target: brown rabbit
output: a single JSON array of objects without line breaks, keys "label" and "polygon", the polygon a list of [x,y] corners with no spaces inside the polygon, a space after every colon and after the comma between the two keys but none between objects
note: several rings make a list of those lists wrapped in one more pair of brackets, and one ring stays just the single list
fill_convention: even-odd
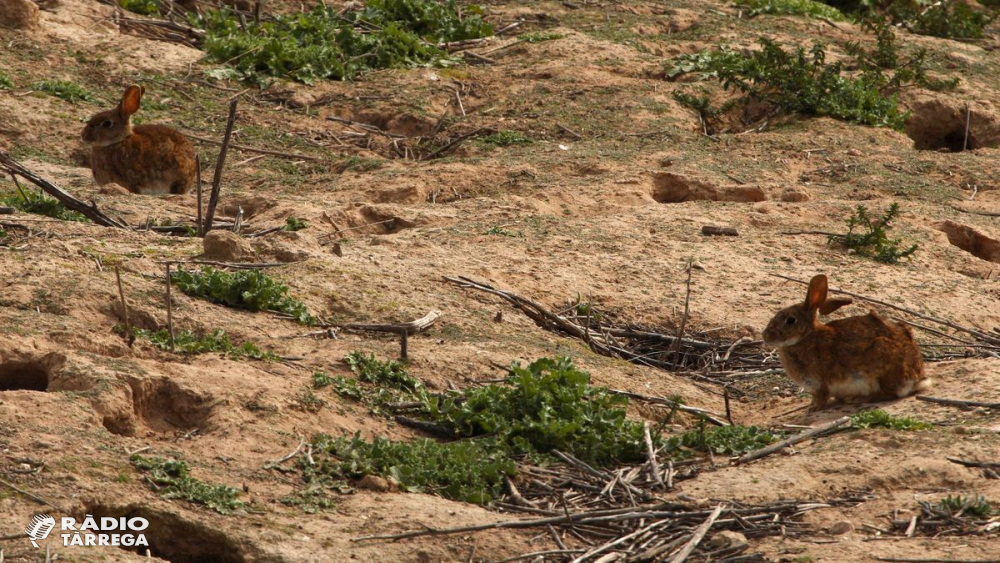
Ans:
[{"label": "brown rabbit", "polygon": [[811,412],[824,408],[830,398],[866,401],[881,401],[904,397],[927,388],[931,381],[925,378],[922,357],[909,327],[901,323],[883,321],[873,310],[866,315],[846,318],[824,324],[819,321],[818,312],[826,315],[851,302],[849,298],[827,299],[828,283],[826,275],[816,275],[810,282],[805,302],[791,306],[778,312],[769,323],[763,334],[765,343],[776,347],[782,364],[790,378],[812,394]]},{"label": "brown rabbit", "polygon": [[132,84],[125,91],[121,101],[116,108],[96,114],[89,121],[82,131],[82,139],[91,146],[91,167],[95,181],[101,186],[113,181],[134,193],[147,195],[172,193],[183,194],[189,191],[193,183],[196,170],[194,150],[189,140],[179,132],[162,125],[140,125],[133,128],[129,119],[139,108],[144,89]]}]

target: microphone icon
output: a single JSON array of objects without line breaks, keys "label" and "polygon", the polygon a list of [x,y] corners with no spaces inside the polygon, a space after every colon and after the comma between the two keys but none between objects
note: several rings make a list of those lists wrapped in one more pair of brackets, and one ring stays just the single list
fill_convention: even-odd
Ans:
[{"label": "microphone icon", "polygon": [[39,548],[39,545],[35,542],[45,539],[51,532],[55,526],[56,522],[54,518],[47,514],[40,514],[34,516],[25,530],[25,532],[34,547]]}]

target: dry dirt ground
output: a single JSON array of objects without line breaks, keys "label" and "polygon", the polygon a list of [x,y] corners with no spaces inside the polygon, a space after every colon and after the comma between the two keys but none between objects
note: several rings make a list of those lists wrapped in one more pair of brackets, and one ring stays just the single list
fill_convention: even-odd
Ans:
[{"label": "dry dirt ground", "polygon": [[[665,81],[663,60],[721,43],[750,47],[762,34],[788,44],[824,40],[836,54],[845,40],[871,38],[855,26],[794,17],[741,18],[737,8],[722,0],[487,2],[489,17],[561,36],[538,44],[496,39],[481,48],[496,64],[380,71],[353,82],[281,85],[247,91],[240,105],[234,143],[306,157],[276,157],[233,149],[225,172],[220,211],[231,218],[240,207],[254,230],[302,217],[310,228],[253,239],[251,261],[288,263],[271,271],[315,312],[337,322],[408,321],[438,308],[442,321],[410,341],[410,372],[436,390],[498,375],[491,365],[565,354],[592,374],[593,383],[658,396],[680,395],[690,405],[721,410],[720,388],[670,373],[596,355],[577,340],[547,332],[497,299],[444,284],[443,275],[470,275],[558,309],[579,296],[634,322],[674,328],[684,307],[686,261],[695,259],[689,326],[728,338],[758,335],[774,311],[802,297],[803,287],[771,276],[828,274],[833,285],[987,332],[1000,324],[996,218],[977,213],[1000,212],[996,166],[1000,136],[1000,73],[995,38],[969,44],[900,33],[905,49],[927,47],[934,75],[963,79],[956,91],[941,94],[910,87],[901,102],[914,113],[908,134],[825,119],[784,118],[754,132],[705,137],[697,116],[674,100],[671,92],[718,86]],[[154,554],[175,561],[489,561],[555,546],[546,536],[497,532],[383,543],[352,543],[355,536],[515,517],[427,495],[359,490],[336,498],[336,509],[310,515],[278,501],[301,486],[297,478],[261,467],[293,450],[302,435],[355,433],[406,440],[417,435],[321,389],[318,411],[305,398],[315,370],[350,375],[341,358],[355,349],[391,358],[399,351],[394,338],[345,332],[337,339],[295,338],[310,330],[289,321],[217,306],[174,292],[173,323],[198,332],[224,328],[236,341],[253,341],[296,362],[256,362],[165,353],[140,340],[132,349],[111,328],[121,321],[113,265],[119,264],[134,323],[147,328],[165,327],[162,262],[201,255],[201,240],[17,215],[2,219],[32,226],[36,235],[0,250],[0,471],[4,480],[76,516],[145,514]],[[227,100],[244,86],[212,80],[199,50],[120,34],[107,7],[93,0],[62,0],[43,9],[38,31],[0,30],[0,69],[15,85],[0,94],[0,149],[77,195],[133,222],[191,219],[196,195],[145,197],[94,185],[78,141],[87,116],[114,103],[126,83],[146,84],[142,121],[165,123],[205,139],[221,139]],[[877,498],[853,508],[817,510],[806,516],[819,530],[814,540],[770,539],[751,546],[775,561],[868,561],[877,556],[1000,559],[998,537],[876,539],[868,529],[948,494],[982,494],[1000,507],[1000,481],[947,461],[947,457],[1000,461],[1000,413],[933,405],[910,398],[883,408],[938,424],[931,432],[871,430],[837,434],[742,467],[721,460],[662,496],[746,501],[828,498],[845,489],[870,489]],[[147,455],[184,458],[197,478],[242,487],[255,511],[225,516],[185,502],[161,500],[129,463],[129,453],[144,447]],[[920,245],[915,257],[892,267],[849,255],[817,235],[787,235],[786,231],[842,231],[844,220],[859,202],[880,210],[892,201],[903,207],[897,234]],[[483,127],[520,132],[534,142],[501,148],[469,140],[444,158],[418,163],[395,157],[383,136],[360,148],[332,116],[371,124],[398,135],[428,134],[444,114],[456,135]],[[837,408],[805,418],[796,409],[808,401],[778,378],[761,382],[753,398],[732,403],[736,422],[772,426],[821,423],[852,410]],[[986,357],[928,363],[935,396],[1000,402],[1000,362]],[[17,533],[44,505],[0,486],[0,535]],[[64,548],[48,540],[63,561],[137,561],[146,557],[119,548]],[[96,93],[97,103],[71,103],[33,90],[41,80],[70,80]],[[975,151],[917,150],[915,143],[941,145],[963,128],[968,103]],[[39,561],[40,553],[21,538],[0,543],[7,561]],[[700,230],[706,224],[737,227],[739,237],[705,237]],[[846,519],[855,527],[846,535],[824,536],[824,527]],[[198,142],[203,161],[215,163],[217,145]],[[864,313],[867,307],[856,303],[836,316]],[[923,343],[948,341],[919,331]],[[726,193],[739,201],[706,201]],[[632,407],[636,418],[658,413]]]}]

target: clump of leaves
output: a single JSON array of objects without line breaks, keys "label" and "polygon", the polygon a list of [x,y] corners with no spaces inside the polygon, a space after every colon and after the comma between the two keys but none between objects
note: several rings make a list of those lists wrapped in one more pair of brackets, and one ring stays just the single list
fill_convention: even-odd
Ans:
[{"label": "clump of leaves", "polygon": [[958,517],[964,515],[971,516],[975,518],[984,519],[990,518],[994,514],[994,510],[989,501],[982,495],[967,497],[960,495],[949,495],[938,502],[937,508],[953,517]]},{"label": "clump of leaves", "polygon": [[482,142],[493,145],[503,147],[520,144],[532,144],[533,140],[522,133],[510,130],[504,130],[482,137]]},{"label": "clump of leaves", "polygon": [[408,374],[404,364],[393,361],[380,361],[373,355],[366,355],[356,350],[344,359],[358,379],[341,376],[331,376],[322,371],[313,374],[313,387],[317,389],[325,387],[332,387],[333,391],[342,397],[365,404],[373,414],[383,414],[382,406],[388,403],[408,401],[419,401],[426,398],[426,392],[422,383],[416,378]]},{"label": "clump of leaves", "polygon": [[686,456],[686,450],[709,451],[715,454],[732,456],[744,454],[764,447],[774,442],[778,439],[775,435],[757,426],[738,426],[708,427],[704,419],[701,419],[699,428],[669,439],[667,445],[667,451],[679,456]]},{"label": "clump of leaves", "polygon": [[528,43],[537,43],[555,40],[565,37],[563,34],[552,32],[537,31],[526,33],[517,36],[518,41]]},{"label": "clump of leaves", "polygon": [[858,255],[871,258],[879,262],[890,264],[898,263],[900,259],[908,257],[915,253],[918,248],[917,243],[904,248],[903,240],[898,238],[894,239],[890,238],[886,231],[891,228],[890,223],[900,214],[898,203],[892,203],[882,216],[877,218],[873,217],[865,206],[859,205],[853,214],[847,220],[848,231],[846,235],[830,235],[827,240],[831,244],[836,244],[853,251]]},{"label": "clump of leaves", "polygon": [[340,173],[349,171],[362,172],[366,172],[379,169],[385,164],[383,160],[366,158],[355,155],[351,155],[341,162],[336,167],[336,171]]},{"label": "clump of leaves", "polygon": [[515,238],[524,237],[523,233],[518,231],[512,231],[507,229],[502,226],[496,225],[485,231],[485,235],[502,236]]},{"label": "clump of leaves", "polygon": [[120,0],[120,5],[124,10],[143,15],[160,15],[160,4],[159,0]]},{"label": "clump of leaves", "polygon": [[7,206],[13,207],[23,212],[37,214],[61,220],[83,222],[90,221],[84,215],[67,209],[63,203],[40,192],[20,191],[16,193],[11,193],[0,196],[0,203]]},{"label": "clump of leaves", "polygon": [[717,122],[718,118],[733,108],[737,104],[739,100],[729,100],[718,107],[713,106],[710,97],[705,94],[698,96],[681,91],[675,91],[673,94],[674,99],[682,105],[691,109],[697,112],[702,123],[705,135],[713,135],[718,132],[718,127]]},{"label": "clump of leaves", "polygon": [[749,15],[754,16],[761,14],[784,15],[802,15],[818,19],[823,18],[835,21],[841,21],[845,19],[843,13],[831,6],[814,0],[734,0],[737,6],[749,8]]},{"label": "clump of leaves", "polygon": [[73,103],[80,101],[93,102],[96,100],[91,93],[82,87],[70,81],[56,81],[43,81],[38,83],[35,88],[37,90]]},{"label": "clump of leaves", "polygon": [[299,218],[293,216],[289,216],[286,220],[286,225],[281,229],[287,231],[292,231],[292,232],[308,228],[308,224],[303,220]]},{"label": "clump of leaves", "polygon": [[370,474],[385,476],[407,491],[437,494],[449,499],[482,504],[488,503],[500,495],[504,477],[516,474],[516,464],[494,440],[466,440],[444,443],[426,439],[409,442],[393,442],[381,437],[369,442],[357,435],[350,437],[332,438],[321,434],[313,442],[313,457],[317,464],[317,471],[336,478],[355,478]]},{"label": "clump of leaves", "polygon": [[171,280],[181,291],[187,294],[231,307],[246,309],[252,311],[270,311],[286,314],[302,324],[311,325],[318,319],[310,313],[302,302],[287,295],[288,287],[284,284],[269,277],[259,270],[244,270],[231,273],[210,267],[203,267],[200,271],[192,270],[179,270],[172,273]]},{"label": "clump of leaves", "polygon": [[933,425],[923,422],[915,420],[909,417],[901,417],[892,415],[881,409],[874,409],[855,414],[851,418],[852,427],[857,429],[880,428],[905,431],[920,430],[931,429]]},{"label": "clump of leaves", "polygon": [[[224,330],[218,329],[208,334],[199,336],[191,331],[185,330],[175,334],[174,343],[174,348],[178,353],[193,354],[209,353],[216,352],[221,353],[233,359],[248,359],[272,361],[279,361],[280,357],[275,353],[263,350],[253,342],[246,342],[241,345],[235,345],[230,342],[228,334]],[[169,332],[166,328],[155,332],[145,329],[133,328],[135,336],[149,341],[159,349],[167,351],[171,349]]]},{"label": "clump of leaves", "polygon": [[344,11],[337,7],[320,5],[308,12],[284,15],[260,22],[245,22],[228,11],[207,10],[201,15],[192,15],[195,24],[207,31],[203,47],[212,59],[233,65],[244,77],[263,81],[270,77],[284,78],[310,83],[320,79],[350,79],[367,70],[436,63],[448,59],[448,54],[437,47],[438,43],[485,37],[493,33],[492,27],[482,19],[483,11],[475,5],[463,5],[460,13],[454,0],[443,2],[431,0],[368,0],[363,9]]},{"label": "clump of leaves", "polygon": [[[608,389],[589,386],[589,374],[576,368],[568,358],[542,358],[525,367],[514,364],[507,379],[508,385],[493,385],[463,390],[460,401],[449,398],[430,397],[427,401],[427,416],[433,421],[453,431],[458,436],[494,436],[514,454],[545,454],[554,449],[565,451],[591,464],[602,466],[644,459],[643,425],[625,418],[626,398],[609,393]],[[653,444],[663,444],[657,433]]]},{"label": "clump of leaves", "polygon": [[7,75],[0,71],[0,90],[9,90],[13,88],[13,82]]},{"label": "clump of leaves", "polygon": [[826,63],[826,50],[821,44],[815,44],[809,51],[800,46],[788,51],[769,38],[760,38],[761,49],[745,55],[725,48],[669,63],[667,75],[673,76],[693,70],[706,73],[722,82],[725,89],[734,88],[749,98],[770,104],[780,111],[832,117],[865,125],[902,129],[906,117],[899,107],[893,88],[899,88],[879,68],[865,69],[860,75],[851,76],[844,73],[842,63]]},{"label": "clump of leaves", "polygon": [[405,365],[396,361],[380,361],[372,354],[366,355],[359,351],[353,351],[344,360],[357,376],[359,381],[372,383],[415,393],[423,389],[422,383],[416,378],[408,374]]},{"label": "clump of leaves", "polygon": [[879,21],[866,21],[863,27],[872,31],[876,37],[876,47],[869,52],[857,42],[848,42],[845,46],[845,51],[853,57],[858,67],[865,72],[877,73],[883,70],[895,70],[884,90],[897,91],[904,85],[912,82],[920,86],[937,91],[954,89],[959,84],[959,78],[943,79],[932,79],[928,76],[926,67],[927,49],[920,49],[911,56],[904,59],[897,48],[895,32],[891,26]]},{"label": "clump of leaves", "polygon": [[154,457],[146,457],[136,454],[129,458],[135,467],[146,474],[148,481],[161,497],[167,499],[179,499],[207,506],[221,514],[228,514],[244,507],[244,503],[237,499],[239,493],[235,488],[219,484],[207,483],[190,476],[188,465],[184,461]]}]

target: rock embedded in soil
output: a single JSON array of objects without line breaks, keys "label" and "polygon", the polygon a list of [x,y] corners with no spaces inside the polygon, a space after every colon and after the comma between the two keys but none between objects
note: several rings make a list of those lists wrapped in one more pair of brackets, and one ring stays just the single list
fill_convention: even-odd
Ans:
[{"label": "rock embedded in soil", "polygon": [[810,194],[804,190],[793,188],[786,188],[781,194],[780,198],[782,202],[805,202],[810,200]]},{"label": "rock embedded in soil", "polygon": [[840,521],[835,523],[828,528],[828,533],[832,535],[844,535],[853,532],[854,528],[853,524],[849,521]]},{"label": "rock embedded in soil", "polygon": [[238,235],[230,231],[222,230],[213,230],[206,234],[203,241],[204,252],[203,257],[207,259],[223,261],[238,261],[252,255],[252,249],[249,243],[244,239]]}]

